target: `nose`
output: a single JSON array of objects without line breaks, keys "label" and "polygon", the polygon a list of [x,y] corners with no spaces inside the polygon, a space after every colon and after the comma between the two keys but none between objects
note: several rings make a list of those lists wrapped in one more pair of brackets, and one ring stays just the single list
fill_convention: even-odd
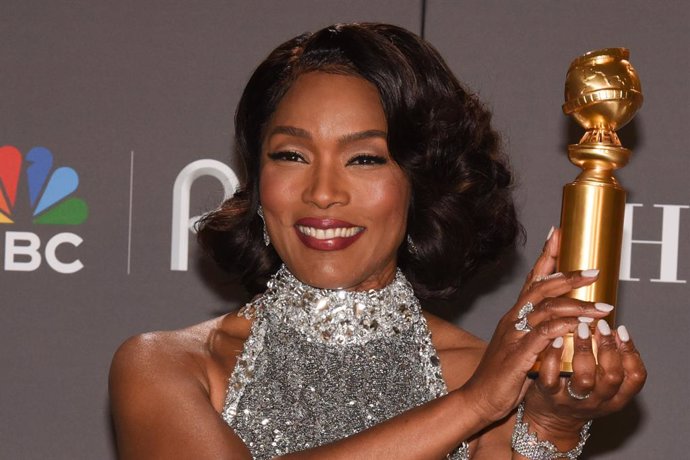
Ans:
[{"label": "nose", "polygon": [[326,209],[336,205],[343,205],[349,203],[350,195],[347,185],[347,181],[343,172],[334,164],[330,161],[320,161],[313,164],[308,174],[308,179],[303,194],[303,200],[316,206],[322,209]]}]

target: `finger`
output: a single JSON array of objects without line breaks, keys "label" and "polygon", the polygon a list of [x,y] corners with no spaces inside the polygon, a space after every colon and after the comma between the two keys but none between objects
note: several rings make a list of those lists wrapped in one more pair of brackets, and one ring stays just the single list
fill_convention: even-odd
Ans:
[{"label": "finger", "polygon": [[619,391],[620,395],[629,398],[640,391],[646,380],[647,376],[647,371],[639,353],[634,344],[625,326],[619,326],[616,332],[616,339],[618,346],[624,372],[624,379]]},{"label": "finger", "polygon": [[552,226],[545,243],[541,254],[535,263],[533,270],[535,276],[546,276],[551,274],[556,270],[557,260],[559,254],[560,234],[560,230]]},{"label": "finger", "polygon": [[521,295],[521,300],[536,303],[547,297],[557,297],[567,293],[574,289],[582,287],[591,284],[597,280],[599,272],[596,268],[595,269],[580,270],[564,273],[555,274],[541,280],[533,282],[525,286]]},{"label": "finger", "polygon": [[547,276],[555,271],[558,254],[559,242],[559,230],[552,226],[549,232],[541,253],[534,265],[532,269],[528,274],[523,287],[523,292],[533,283],[538,276]]},{"label": "finger", "polygon": [[528,316],[528,321],[530,325],[535,326],[541,322],[544,321],[561,317],[577,317],[580,321],[591,322],[595,319],[603,318],[610,314],[614,307],[608,304],[602,303],[586,302],[566,297],[549,297],[536,305],[533,310]]},{"label": "finger", "polygon": [[560,318],[543,322],[538,325],[529,332],[524,334],[522,341],[529,360],[533,360],[529,364],[528,370],[532,366],[537,359],[544,350],[551,345],[552,341],[559,337],[565,336],[566,334],[571,333],[576,329],[579,322],[576,318]]},{"label": "finger", "polygon": [[633,396],[640,391],[646,380],[647,376],[647,372],[643,362],[625,326],[619,326],[615,333],[615,336],[622,362],[624,373],[624,379],[616,395],[610,399],[606,410],[613,411],[619,410],[627,404]]},{"label": "finger", "polygon": [[608,324],[605,320],[601,319],[597,323],[595,334],[595,339],[597,342],[597,356],[598,364],[597,368],[595,392],[601,399],[606,400],[611,399],[619,390],[624,378],[624,372],[622,360],[618,348],[619,348]]},{"label": "finger", "polygon": [[593,391],[595,385],[596,371],[596,364],[592,350],[591,334],[589,324],[584,322],[580,322],[577,327],[577,331],[574,335],[574,348],[572,365],[573,369],[570,386],[572,392],[578,395],[586,395]]},{"label": "finger", "polygon": [[541,390],[549,394],[555,394],[559,392],[561,386],[560,377],[560,373],[561,361],[563,350],[564,341],[563,337],[558,337],[552,341],[551,347],[547,347],[541,355],[541,361],[537,383]]}]

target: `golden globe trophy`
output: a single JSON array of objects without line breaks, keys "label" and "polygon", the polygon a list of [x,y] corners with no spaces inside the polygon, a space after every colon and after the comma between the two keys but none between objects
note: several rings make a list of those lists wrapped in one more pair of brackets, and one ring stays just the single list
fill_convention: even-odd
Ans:
[{"label": "golden globe trophy", "polygon": [[[626,193],[613,175],[614,170],[627,165],[631,152],[622,146],[615,131],[629,122],[641,106],[643,99],[638,75],[629,62],[629,50],[622,48],[610,48],[588,52],[571,62],[566,78],[563,113],[573,116],[586,132],[578,144],[568,146],[569,160],[583,170],[574,181],[564,186],[562,199],[560,255],[558,262],[558,272],[595,268],[600,270],[598,280],[591,285],[573,290],[566,296],[584,301],[603,302],[616,306]],[[565,340],[561,369],[562,374],[572,373],[573,337],[571,333]],[[614,327],[614,311],[605,319]],[[533,370],[540,368],[538,362]]]}]

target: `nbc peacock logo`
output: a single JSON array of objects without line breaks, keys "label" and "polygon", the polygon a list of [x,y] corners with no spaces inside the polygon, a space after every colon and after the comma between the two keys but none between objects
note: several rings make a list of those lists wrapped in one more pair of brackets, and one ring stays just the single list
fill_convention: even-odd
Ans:
[{"label": "nbc peacock logo", "polygon": [[[87,219],[89,211],[86,203],[83,199],[72,196],[79,186],[79,176],[73,168],[62,166],[54,168],[53,156],[50,150],[44,147],[33,147],[23,158],[20,151],[14,146],[7,145],[0,147],[0,224],[13,224],[25,221],[26,213],[30,214],[30,221],[35,224],[70,225],[79,225]],[[33,232],[7,230],[5,234],[4,255],[4,271],[33,271],[39,268],[44,260],[54,270],[60,273],[75,273],[83,268],[82,262],[78,259],[67,262],[57,257],[57,247],[67,244],[77,247],[84,241],[80,236],[71,232],[61,232],[50,237],[41,252],[41,238]],[[22,176],[26,179],[25,186],[21,186]]]},{"label": "nbc peacock logo", "polygon": [[78,175],[72,167],[59,167],[53,170],[53,155],[46,147],[35,147],[30,150],[23,159],[19,150],[13,146],[2,146],[0,150],[0,223],[14,223],[13,217],[22,168],[25,170],[26,180],[33,223],[40,224],[77,225],[83,223],[88,216],[88,207],[85,201],[80,198],[71,197],[78,187],[79,179]]}]

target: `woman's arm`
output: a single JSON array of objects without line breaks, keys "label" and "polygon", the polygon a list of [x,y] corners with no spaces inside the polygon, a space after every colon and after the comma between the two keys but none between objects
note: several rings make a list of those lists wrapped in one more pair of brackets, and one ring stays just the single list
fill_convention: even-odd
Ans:
[{"label": "woman's arm", "polygon": [[[622,409],[643,387],[648,373],[639,354],[625,327],[613,332],[604,320],[598,320],[583,310],[577,316],[594,318],[594,333],[584,324],[579,324],[574,339],[573,374],[567,377],[559,375],[563,341],[552,342],[541,355],[541,365],[538,377],[533,381],[527,381],[530,385],[525,397],[524,421],[529,424],[529,433],[536,433],[538,441],[549,441],[561,452],[566,452],[576,447],[581,440],[581,429],[587,421]],[[542,253],[528,277],[516,305],[531,301],[538,305],[528,319],[534,330],[525,335],[541,334],[551,325],[552,307],[556,297],[564,294],[563,287],[572,282],[572,274],[551,275],[555,269],[560,233],[557,229],[547,241]],[[480,436],[473,458],[511,458],[503,455],[510,442],[515,424],[515,414]],[[597,344],[597,360],[595,360],[592,348],[592,340]],[[512,458],[523,459],[522,455],[512,452]],[[575,398],[571,393],[584,396]]]},{"label": "woman's arm", "polygon": [[[554,442],[564,450],[577,443],[580,428],[586,417],[619,410],[640,388],[643,382],[638,377],[644,369],[631,344],[618,346],[616,353],[624,357],[617,368],[600,369],[602,386],[594,386],[593,398],[584,405],[563,396],[563,387],[553,395],[544,383],[553,377],[553,370],[536,386],[527,377],[528,372],[543,350],[550,348],[555,339],[575,330],[579,324],[578,315],[600,319],[607,314],[590,303],[557,297],[573,289],[590,283],[595,279],[573,272],[543,283],[528,282],[516,304],[501,320],[477,367],[469,380],[447,395],[420,406],[355,435],[321,447],[285,455],[285,459],[426,459],[442,458],[465,439],[478,438],[471,451],[472,458],[522,458],[511,451],[510,442],[514,421],[511,414],[530,388],[541,400],[532,398],[525,415],[541,439]],[[121,459],[152,458],[241,459],[252,458],[241,440],[223,421],[211,402],[208,371],[188,343],[166,340],[164,335],[152,334],[127,341],[116,354],[111,371],[111,401]],[[529,319],[534,328],[531,332],[517,331],[514,327],[518,311],[528,298],[536,304],[535,311]],[[558,249],[551,239],[536,265],[531,278],[549,271]],[[574,421],[566,415],[576,407],[577,416],[571,429],[562,429],[561,423]],[[614,371],[630,377],[612,386],[609,377]],[[593,407],[598,401],[605,403],[603,409]],[[580,347],[581,355],[587,355],[585,347]]]},{"label": "woman's arm", "polygon": [[[250,459],[250,454],[240,438],[227,426],[211,403],[206,372],[188,345],[180,345],[159,334],[148,334],[128,340],[116,353],[111,370],[110,384],[111,400],[120,458],[125,459],[187,458],[204,459]],[[425,459],[442,458],[463,440],[471,438],[484,430],[496,420],[486,413],[486,407],[477,394],[461,386],[447,395],[411,410],[358,434],[327,445],[281,457],[287,459],[387,459]],[[471,450],[473,458],[511,458],[510,439],[513,422],[509,420],[501,424],[494,425],[479,437],[479,441]]]},{"label": "woman's arm", "polygon": [[193,349],[187,340],[179,340],[170,333],[152,333],[132,338],[125,342],[116,353],[111,366],[109,387],[112,412],[118,447],[118,458],[127,460],[144,459],[242,459],[252,459],[241,439],[225,424],[210,402],[208,385],[203,367],[195,357]]},{"label": "woman's arm", "polygon": [[[204,369],[186,340],[181,341],[172,333],[151,333],[130,339],[121,346],[114,357],[110,377],[110,397],[120,459],[173,459],[177,458],[212,459],[251,459],[250,453],[239,437],[227,426],[211,403]],[[287,459],[365,459],[423,459],[442,458],[463,440],[480,430],[487,422],[481,419],[463,391],[455,391],[445,397],[430,402],[353,436],[328,445],[280,457]]]}]

